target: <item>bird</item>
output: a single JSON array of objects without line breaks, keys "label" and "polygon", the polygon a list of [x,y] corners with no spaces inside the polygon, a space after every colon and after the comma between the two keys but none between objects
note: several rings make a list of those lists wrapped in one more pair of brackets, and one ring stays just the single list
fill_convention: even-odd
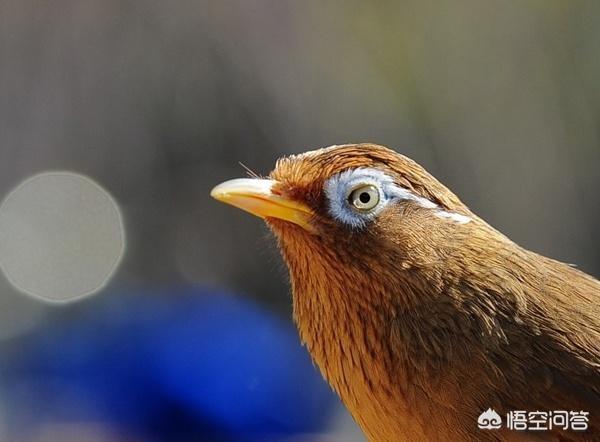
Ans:
[{"label": "bird", "polygon": [[[332,146],[280,158],[268,176],[229,180],[213,188],[210,196],[264,219],[275,238],[290,276],[294,320],[301,340],[325,378],[370,441],[559,441],[600,440],[600,282],[577,268],[523,248],[472,212],[456,195],[414,161],[386,147],[369,143]],[[478,428],[478,417],[487,410],[499,419],[499,428]],[[527,428],[514,423],[525,416]]]}]

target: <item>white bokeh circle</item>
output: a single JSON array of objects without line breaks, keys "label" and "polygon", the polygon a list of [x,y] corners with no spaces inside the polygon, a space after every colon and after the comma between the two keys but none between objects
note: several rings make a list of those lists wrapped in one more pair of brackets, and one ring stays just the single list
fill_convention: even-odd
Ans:
[{"label": "white bokeh circle", "polygon": [[94,181],[82,175],[70,172],[44,172],[26,180],[9,193],[0,206],[0,267],[8,280],[18,291],[50,301],[64,302],[90,295],[104,287],[118,266],[125,250],[125,233],[119,207],[109,193]]}]

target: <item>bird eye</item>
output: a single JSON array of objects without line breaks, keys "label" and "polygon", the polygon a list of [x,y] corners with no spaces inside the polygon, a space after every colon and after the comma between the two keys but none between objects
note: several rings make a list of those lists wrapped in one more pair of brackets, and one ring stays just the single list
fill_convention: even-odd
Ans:
[{"label": "bird eye", "polygon": [[380,200],[380,195],[379,191],[376,186],[370,184],[366,185],[361,185],[351,191],[348,197],[349,203],[355,208],[360,211],[368,211],[372,209],[377,206]]}]

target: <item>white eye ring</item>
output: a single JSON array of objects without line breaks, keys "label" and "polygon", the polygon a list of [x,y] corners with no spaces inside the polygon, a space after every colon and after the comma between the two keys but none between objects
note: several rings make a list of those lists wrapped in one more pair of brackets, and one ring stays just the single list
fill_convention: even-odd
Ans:
[{"label": "white eye ring", "polygon": [[372,184],[361,184],[350,191],[348,197],[348,201],[356,210],[363,212],[372,210],[380,203],[380,193],[378,188]]}]

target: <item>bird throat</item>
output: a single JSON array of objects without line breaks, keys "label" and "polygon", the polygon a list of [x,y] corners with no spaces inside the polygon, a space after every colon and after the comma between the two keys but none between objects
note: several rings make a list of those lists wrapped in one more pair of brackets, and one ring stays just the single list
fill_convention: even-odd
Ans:
[{"label": "bird throat", "polygon": [[313,238],[303,238],[304,233],[294,227],[277,223],[271,226],[278,239],[282,254],[289,269],[292,288],[294,317],[301,339],[324,377],[340,397],[356,421],[371,440],[396,440],[400,436],[408,440],[421,440],[423,436],[420,424],[412,418],[408,401],[402,390],[403,381],[398,378],[397,362],[390,348],[390,310],[379,302],[385,298],[386,287],[374,286],[371,278],[365,278],[360,268],[344,265],[341,258]]}]

